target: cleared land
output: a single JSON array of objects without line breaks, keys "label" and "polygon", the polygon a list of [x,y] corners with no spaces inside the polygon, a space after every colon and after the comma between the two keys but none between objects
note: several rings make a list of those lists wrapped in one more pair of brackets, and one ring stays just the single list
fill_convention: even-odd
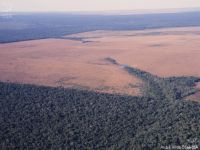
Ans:
[{"label": "cleared land", "polygon": [[9,44],[4,44],[0,46],[1,51],[0,54],[1,57],[0,62],[0,80],[4,81],[8,80],[12,82],[28,83],[35,84],[53,86],[59,86],[76,88],[89,89],[95,90],[101,92],[116,93],[136,95],[139,93],[138,86],[140,84],[140,80],[131,76],[126,72],[110,63],[111,62],[105,60],[106,54],[102,56],[100,51],[96,48],[85,47],[81,42],[68,40],[46,39],[48,40],[31,41],[25,42],[21,42]]},{"label": "cleared land", "polygon": [[0,80],[7,81],[38,84],[43,85],[86,88],[103,92],[128,94],[135,95],[139,94],[139,87],[142,82],[138,78],[131,76],[121,68],[109,62],[106,58],[113,58],[122,64],[128,64],[128,65],[151,73],[162,77],[179,76],[200,76],[200,70],[198,67],[200,63],[200,27],[189,27],[187,28],[181,28],[161,29],[137,31],[101,31],[89,32],[68,36],[58,39],[51,39],[37,40],[5,44],[0,44]]},{"label": "cleared land", "polygon": [[196,87],[199,91],[199,92],[196,93],[186,98],[189,100],[200,102],[200,86],[200,82],[198,83],[197,83]]}]

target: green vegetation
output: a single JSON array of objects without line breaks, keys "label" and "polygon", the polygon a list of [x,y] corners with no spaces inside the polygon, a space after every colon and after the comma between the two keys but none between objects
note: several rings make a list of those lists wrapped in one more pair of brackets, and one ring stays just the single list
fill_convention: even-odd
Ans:
[{"label": "green vegetation", "polygon": [[[45,87],[39,86],[8,83],[0,83],[0,149],[75,149],[79,150],[108,149],[112,150],[131,149],[146,149],[160,149],[165,146],[199,146],[198,138],[200,134],[200,104],[196,102],[186,101],[182,100],[186,96],[196,92],[194,87],[195,83],[199,81],[199,78],[193,77],[181,77],[161,78],[138,69],[127,66],[122,66],[126,71],[142,79],[145,83],[143,90],[144,95],[141,97],[135,97],[126,95],[122,96],[114,94],[102,94],[94,92],[71,89]],[[109,60],[117,64],[117,61]]]},{"label": "green vegetation", "polygon": [[175,77],[165,78],[161,78],[155,75],[153,75],[147,72],[134,68],[127,66],[122,67],[128,72],[131,74],[135,75],[140,78],[146,83],[145,86],[144,88],[143,86],[143,95],[147,97],[150,97],[154,99],[165,100],[172,100],[172,101],[180,99],[178,100],[180,100],[187,96],[188,96],[197,92],[197,90],[195,87],[196,83],[199,82],[200,82],[200,78],[196,77]]}]

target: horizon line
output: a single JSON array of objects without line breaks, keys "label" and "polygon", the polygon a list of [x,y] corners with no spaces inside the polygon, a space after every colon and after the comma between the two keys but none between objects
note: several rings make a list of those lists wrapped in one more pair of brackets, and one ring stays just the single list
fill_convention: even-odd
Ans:
[{"label": "horizon line", "polygon": [[187,12],[191,12],[200,11],[200,7],[189,7],[187,8],[170,8],[152,9],[143,9],[125,10],[94,10],[96,11],[88,10],[76,10],[66,11],[60,10],[62,11],[57,10],[49,11],[0,11],[0,15],[1,14],[5,13],[3,14],[21,13],[64,13],[81,14],[79,13],[86,14],[101,14],[110,15],[108,14],[115,15],[120,15],[142,14],[152,14],[157,13],[155,14],[164,13],[176,13]]}]

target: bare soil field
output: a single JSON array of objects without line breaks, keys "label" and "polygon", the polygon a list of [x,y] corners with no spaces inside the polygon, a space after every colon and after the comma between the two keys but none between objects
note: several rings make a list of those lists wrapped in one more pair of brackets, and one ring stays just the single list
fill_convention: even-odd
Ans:
[{"label": "bare soil field", "polygon": [[82,42],[68,40],[46,39],[48,40],[43,40],[12,43],[13,44],[6,44],[0,45],[0,80],[6,81],[35,84],[53,86],[61,86],[65,87],[86,89],[90,90],[94,90],[102,92],[137,95],[140,93],[138,87],[140,83],[140,80],[131,76],[126,72],[110,63],[105,60],[106,54],[102,56],[98,54],[99,49],[92,48],[83,46]]},{"label": "bare soil field", "polygon": [[200,102],[200,81],[199,84],[198,82],[196,86],[199,91],[199,92],[196,93],[186,98],[188,100],[190,100]]},{"label": "bare soil field", "polygon": [[95,90],[101,92],[115,93],[137,95],[139,94],[139,87],[142,83],[139,79],[130,75],[122,69],[108,62],[105,58],[112,58],[121,64],[126,64],[157,75],[165,77],[174,76],[200,76],[200,48],[200,27],[190,27],[186,28],[159,29],[138,31],[98,31],[82,33],[63,37],[58,39],[52,39],[36,40],[4,44],[0,44],[0,80],[5,81],[18,82],[45,85],[79,88]]}]

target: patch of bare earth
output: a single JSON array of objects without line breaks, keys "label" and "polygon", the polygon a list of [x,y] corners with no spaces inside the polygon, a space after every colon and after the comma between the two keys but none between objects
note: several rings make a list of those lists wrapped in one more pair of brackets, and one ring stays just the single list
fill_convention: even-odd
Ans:
[{"label": "patch of bare earth", "polygon": [[138,31],[100,31],[88,32],[63,37],[66,38],[76,38],[80,40],[60,39],[53,39],[37,40],[5,44],[0,44],[0,80],[6,81],[7,80],[14,82],[30,83],[43,85],[71,87],[96,90],[102,92],[128,94],[135,95],[139,95],[139,87],[142,82],[137,78],[130,75],[121,68],[106,61],[105,58],[113,58],[121,64],[127,64],[130,66],[138,68],[163,77],[176,76],[200,76],[200,49],[200,27],[190,27],[186,28],[159,29]]},{"label": "patch of bare earth", "polygon": [[57,39],[48,39],[44,40],[36,40],[32,41],[20,42],[9,44],[0,44],[0,80],[5,81],[17,82],[51,86],[62,86],[68,88],[78,88],[91,90],[95,90],[99,92],[114,93],[134,95],[139,95],[139,86],[141,82],[140,80],[130,75],[117,66],[114,65],[106,61],[105,58],[107,54],[103,54],[100,47],[92,48],[90,46],[86,46],[80,42],[76,41]]},{"label": "patch of bare earth", "polygon": [[192,95],[187,97],[186,99],[189,100],[193,101],[200,102],[200,82],[198,82],[196,86],[196,87],[199,91],[196,93]]}]

